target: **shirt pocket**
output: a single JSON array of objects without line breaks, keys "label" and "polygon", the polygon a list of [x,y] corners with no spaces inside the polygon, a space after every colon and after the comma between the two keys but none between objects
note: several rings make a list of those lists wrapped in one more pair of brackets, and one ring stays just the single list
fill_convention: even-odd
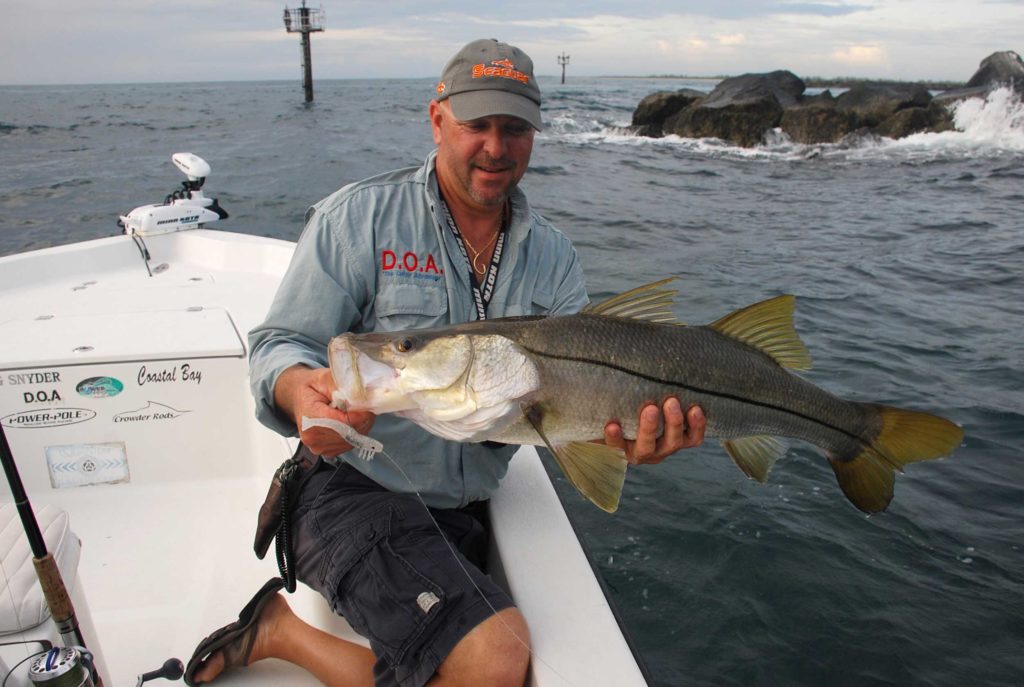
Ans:
[{"label": "shirt pocket", "polygon": [[517,294],[511,297],[504,307],[502,316],[508,317],[521,316],[546,315],[550,314],[554,300],[554,293],[545,284],[538,284],[531,292]]},{"label": "shirt pocket", "polygon": [[391,331],[429,327],[447,323],[448,304],[446,291],[440,287],[428,285],[398,284],[389,284],[382,287],[376,296],[374,307],[376,319],[378,324],[377,329]]}]

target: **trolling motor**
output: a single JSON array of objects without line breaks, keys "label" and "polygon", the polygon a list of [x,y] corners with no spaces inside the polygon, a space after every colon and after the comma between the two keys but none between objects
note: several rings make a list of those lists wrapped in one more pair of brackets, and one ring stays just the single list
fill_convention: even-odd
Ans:
[{"label": "trolling motor", "polygon": [[[150,277],[155,273],[149,264],[151,257],[142,237],[202,228],[205,224],[227,218],[229,214],[220,207],[216,198],[207,198],[201,189],[211,169],[207,162],[193,153],[183,152],[172,155],[172,161],[187,177],[180,188],[168,195],[163,203],[140,206],[119,217],[117,224],[123,228],[123,233],[131,236],[138,247]],[[161,271],[167,265],[157,265],[157,272]]]},{"label": "trolling motor", "polygon": [[229,214],[221,208],[216,199],[206,197],[201,189],[211,169],[208,163],[195,154],[185,152],[172,155],[172,161],[188,178],[181,183],[182,188],[176,190],[167,196],[163,203],[140,206],[119,217],[118,225],[124,229],[124,234],[149,236],[200,228],[205,224],[227,218]]}]

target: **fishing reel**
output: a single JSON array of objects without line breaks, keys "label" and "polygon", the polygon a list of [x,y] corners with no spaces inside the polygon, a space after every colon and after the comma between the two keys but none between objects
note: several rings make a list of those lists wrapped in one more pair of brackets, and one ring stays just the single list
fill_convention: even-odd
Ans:
[{"label": "fishing reel", "polygon": [[[83,647],[49,647],[29,658],[36,658],[31,664],[28,672],[29,684],[33,687],[95,687],[95,671],[92,654]],[[144,682],[157,679],[172,681],[180,679],[184,673],[183,663],[178,658],[170,658],[158,669],[138,675],[134,687],[141,687]]]},{"label": "fishing reel", "polygon": [[174,154],[171,159],[175,166],[188,178],[181,183],[181,187],[166,196],[163,203],[140,206],[119,217],[118,224],[126,234],[134,236],[151,236],[193,229],[202,228],[205,224],[227,218],[229,214],[219,206],[217,199],[206,197],[202,190],[205,180],[212,170],[207,162],[195,154],[185,152]]}]

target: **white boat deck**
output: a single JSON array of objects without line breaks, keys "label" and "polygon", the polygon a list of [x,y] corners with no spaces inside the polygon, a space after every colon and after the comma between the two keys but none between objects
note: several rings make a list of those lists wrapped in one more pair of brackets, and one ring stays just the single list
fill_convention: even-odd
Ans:
[{"label": "white boat deck", "polygon": [[[149,276],[135,243],[123,236],[0,259],[0,416],[34,507],[52,503],[64,509],[83,545],[78,573],[88,606],[78,614],[92,620],[88,639],[102,656],[107,686],[133,684],[137,674],[155,669],[172,655],[186,661],[201,637],[231,620],[262,583],[278,573],[272,552],[260,562],[251,551],[256,515],[275,468],[290,455],[294,445],[256,423],[248,387],[245,333],[261,320],[293,250],[288,242],[202,230],[147,238],[154,275]],[[534,450],[521,450],[493,503],[496,575],[503,578],[530,624],[535,655],[532,685],[639,685],[645,683]],[[217,681],[225,685],[318,685],[299,668],[278,661],[265,661]],[[288,601],[307,621],[361,642],[319,597],[302,587]],[[0,500],[11,500],[5,487]]]}]

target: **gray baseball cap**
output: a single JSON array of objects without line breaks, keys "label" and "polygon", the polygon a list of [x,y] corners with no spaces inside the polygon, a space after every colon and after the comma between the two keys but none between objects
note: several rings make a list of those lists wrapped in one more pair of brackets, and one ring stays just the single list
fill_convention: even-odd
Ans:
[{"label": "gray baseball cap", "polygon": [[533,61],[518,48],[492,39],[482,39],[468,43],[446,64],[437,87],[436,101],[449,100],[452,111],[459,120],[467,121],[493,115],[506,115],[521,118],[538,130],[543,130],[540,109],[541,95],[533,73]]}]

